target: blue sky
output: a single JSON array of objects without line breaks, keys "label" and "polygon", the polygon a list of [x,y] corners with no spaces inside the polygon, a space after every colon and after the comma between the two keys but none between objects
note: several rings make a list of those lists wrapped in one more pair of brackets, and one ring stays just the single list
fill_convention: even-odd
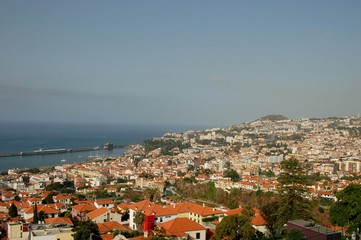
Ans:
[{"label": "blue sky", "polygon": [[268,114],[283,114],[289,118],[343,116],[361,113],[361,1],[308,0],[304,1],[187,1],[32,1],[2,0],[0,4],[0,121],[72,122],[121,123],[214,126],[221,126],[253,120]]}]

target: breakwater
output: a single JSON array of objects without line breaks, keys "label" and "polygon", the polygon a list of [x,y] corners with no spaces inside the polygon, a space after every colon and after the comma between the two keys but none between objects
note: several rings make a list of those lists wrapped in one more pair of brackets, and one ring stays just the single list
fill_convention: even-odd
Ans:
[{"label": "breakwater", "polygon": [[[104,145],[104,147],[98,147],[100,146],[92,147],[87,147],[73,148],[63,149],[65,148],[57,149],[42,149],[24,152],[8,153],[0,153],[0,157],[11,157],[24,156],[41,155],[56,154],[78,152],[96,151],[99,150],[106,150],[110,149],[108,145]],[[111,148],[124,148],[128,145],[112,145]]]}]

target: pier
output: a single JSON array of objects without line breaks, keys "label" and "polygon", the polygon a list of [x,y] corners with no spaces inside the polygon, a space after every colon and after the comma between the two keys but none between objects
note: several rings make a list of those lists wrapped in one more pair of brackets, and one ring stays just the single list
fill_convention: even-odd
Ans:
[{"label": "pier", "polygon": [[124,148],[128,145],[114,145],[110,148],[109,149],[109,145],[104,145],[104,146],[100,148],[99,146],[93,147],[70,148],[66,149],[65,148],[59,149],[42,149],[31,151],[26,152],[8,153],[0,153],[0,157],[8,157],[37,155],[41,155],[56,154],[72,152],[81,152],[97,150],[101,149],[105,149],[110,150],[114,148]]}]

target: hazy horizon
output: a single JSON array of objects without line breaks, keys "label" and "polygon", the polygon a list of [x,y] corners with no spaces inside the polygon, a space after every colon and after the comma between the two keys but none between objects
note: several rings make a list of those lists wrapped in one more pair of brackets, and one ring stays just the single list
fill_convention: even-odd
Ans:
[{"label": "hazy horizon", "polygon": [[105,1],[5,1],[0,2],[0,27],[2,31],[0,41],[0,122],[30,122],[124,124],[221,127],[255,120],[268,114],[281,114],[289,118],[340,117],[361,114],[361,44],[361,2],[354,0],[345,2],[335,1],[214,1]]}]

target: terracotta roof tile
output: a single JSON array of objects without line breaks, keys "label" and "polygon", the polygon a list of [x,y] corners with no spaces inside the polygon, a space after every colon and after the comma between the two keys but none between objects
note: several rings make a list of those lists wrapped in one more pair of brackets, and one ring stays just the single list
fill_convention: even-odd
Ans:
[{"label": "terracotta roof tile", "polygon": [[132,204],[129,205],[129,209],[131,209],[135,211],[143,211],[145,215],[149,215],[148,216],[153,214],[156,216],[176,215],[178,213],[176,209],[171,206],[162,206],[146,200],[140,202]]},{"label": "terracotta roof tile", "polygon": [[183,202],[185,203],[180,203],[175,206],[175,209],[180,213],[192,212],[202,216],[207,216],[217,214],[222,214],[224,213],[220,210],[215,209],[207,206],[203,206],[201,205],[189,202]]},{"label": "terracotta roof tile", "polygon": [[97,224],[99,229],[100,234],[101,233],[104,233],[116,230],[123,231],[131,231],[131,230],[123,225],[116,221],[108,221],[110,222],[99,223]]},{"label": "terracotta roof tile", "polygon": [[46,218],[45,221],[46,224],[60,224],[64,223],[68,225],[66,226],[73,226],[73,224],[70,218],[64,217],[58,217],[54,218]]},{"label": "terracotta roof tile", "polygon": [[96,208],[97,207],[86,204],[80,204],[78,205],[72,206],[71,208],[79,212],[81,212],[92,211],[96,209]]},{"label": "terracotta roof tile", "polygon": [[114,201],[112,200],[96,200],[95,203],[99,204],[97,205],[110,204],[114,204]]},{"label": "terracotta roof tile", "polygon": [[158,228],[162,228],[166,230],[166,235],[171,236],[175,236],[179,237],[183,236],[187,236],[187,232],[189,231],[206,230],[206,228],[199,224],[187,218],[178,218],[171,220],[164,223],[161,223],[157,224]]},{"label": "terracotta roof tile", "polygon": [[100,208],[95,210],[91,212],[90,212],[87,214],[86,215],[88,218],[93,219],[98,217],[102,215],[108,213],[106,212],[110,212],[110,210],[106,208]]}]

